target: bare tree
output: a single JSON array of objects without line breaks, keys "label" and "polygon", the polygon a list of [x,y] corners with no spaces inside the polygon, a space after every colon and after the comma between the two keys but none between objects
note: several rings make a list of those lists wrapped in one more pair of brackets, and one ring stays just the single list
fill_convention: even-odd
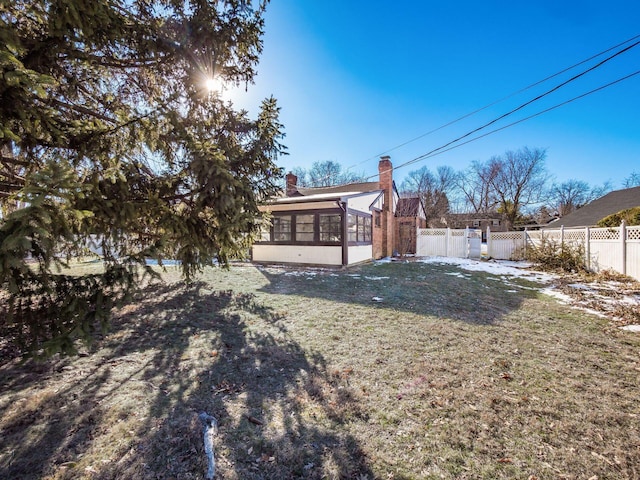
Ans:
[{"label": "bare tree", "polygon": [[554,184],[550,190],[551,203],[556,209],[560,217],[564,216],[579,208],[589,201],[591,188],[587,182],[572,179],[559,184]]},{"label": "bare tree", "polygon": [[473,213],[486,213],[495,212],[498,204],[499,203],[492,189],[493,178],[498,174],[494,164],[491,160],[487,162],[474,161],[468,169],[462,174],[457,177],[457,184],[467,203]]},{"label": "bare tree", "polygon": [[400,189],[402,197],[418,196],[422,200],[425,210],[427,221],[440,218],[449,212],[449,198],[457,187],[457,174],[450,166],[439,166],[434,174],[430,170],[425,166],[409,173],[402,183]]},{"label": "bare tree", "polygon": [[631,173],[629,177],[625,178],[624,182],[623,183],[624,188],[629,188],[637,186],[640,186],[640,172],[635,172],[635,171]]},{"label": "bare tree", "polygon": [[294,168],[292,171],[298,178],[297,185],[305,187],[324,187],[344,184],[358,182],[363,180],[364,175],[342,170],[342,166],[338,163],[333,161],[328,160],[326,161],[318,161],[314,162],[309,170],[299,167]]},{"label": "bare tree", "polygon": [[544,164],[546,153],[546,149],[524,147],[516,151],[507,151],[504,155],[491,158],[488,163],[489,170],[492,174],[490,184],[494,194],[499,203],[499,209],[510,227],[514,227],[523,208],[540,202],[544,200],[543,196],[549,179],[549,175]]},{"label": "bare tree", "polygon": [[564,216],[580,208],[595,199],[605,194],[612,189],[608,181],[601,186],[592,187],[586,182],[579,180],[571,179],[560,184],[553,184],[549,193],[552,206],[556,209],[560,217]]}]

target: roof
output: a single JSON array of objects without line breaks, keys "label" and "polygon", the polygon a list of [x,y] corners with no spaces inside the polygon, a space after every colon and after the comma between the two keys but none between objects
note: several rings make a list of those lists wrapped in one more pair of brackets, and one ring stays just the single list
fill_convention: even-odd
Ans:
[{"label": "roof", "polygon": [[345,191],[343,192],[322,192],[306,195],[287,197],[281,197],[274,200],[270,203],[278,204],[297,203],[312,202],[321,201],[342,200],[346,198],[372,193],[374,191]]},{"label": "roof", "polygon": [[630,188],[621,190],[613,191],[597,199],[567,215],[556,220],[548,224],[545,228],[556,228],[560,226],[569,227],[580,227],[595,226],[597,222],[609,215],[613,214],[626,209],[640,206],[640,186]]},{"label": "roof", "polygon": [[321,187],[296,187],[299,194],[307,197],[312,195],[325,194],[364,193],[379,190],[379,183],[377,182],[371,182],[353,183],[335,186]]},{"label": "roof", "polygon": [[399,198],[396,208],[396,215],[404,217],[416,217],[419,215],[420,203],[420,199],[417,197],[412,197],[408,198]]}]

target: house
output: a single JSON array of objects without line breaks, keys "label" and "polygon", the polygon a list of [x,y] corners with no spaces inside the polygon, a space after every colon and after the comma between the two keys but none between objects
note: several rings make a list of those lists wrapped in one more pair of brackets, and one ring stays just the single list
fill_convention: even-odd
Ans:
[{"label": "house", "polygon": [[410,254],[416,254],[417,229],[423,228],[427,227],[426,213],[423,203],[419,197],[410,197],[408,198],[400,198],[397,204],[395,217],[395,230],[396,246],[395,251],[401,255]]},{"label": "house", "polygon": [[548,224],[545,228],[572,227],[587,227],[594,226],[602,219],[610,215],[626,209],[640,206],[640,186],[630,188],[609,192],[609,193],[566,215]]},{"label": "house", "polygon": [[392,175],[393,169],[389,156],[383,156],[379,162],[379,180],[375,182],[357,183],[330,187],[308,188],[297,187],[297,177],[290,172],[286,177],[285,196],[271,200],[260,207],[261,211],[271,214],[271,223],[264,228],[261,239],[252,246],[252,261],[264,263],[284,263],[337,266],[347,266],[393,255],[396,248],[395,214],[399,197]]}]

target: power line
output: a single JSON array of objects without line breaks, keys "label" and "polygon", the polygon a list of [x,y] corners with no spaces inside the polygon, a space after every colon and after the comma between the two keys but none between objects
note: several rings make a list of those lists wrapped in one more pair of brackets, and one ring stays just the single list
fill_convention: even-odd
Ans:
[{"label": "power line", "polygon": [[[639,70],[606,84],[579,95],[560,103],[501,127],[490,131],[461,143],[450,146],[454,142],[450,142],[446,145],[433,150],[425,154],[419,156],[407,162],[392,168],[391,170],[395,170],[428,158],[433,157],[470,143],[518,124],[563,106],[616,84],[640,74]],[[367,179],[376,177],[377,175],[367,177]]]},{"label": "power line", "polygon": [[581,61],[531,84],[506,96],[492,102],[460,117],[446,123],[427,132],[369,158],[346,168],[347,171],[370,161],[407,145],[461,121],[504,101],[552,79],[577,67],[593,60],[611,51],[640,38],[639,34],[604,50]]},{"label": "power line", "polygon": [[[552,93],[592,71],[604,65],[605,63],[639,45],[640,41],[630,45],[601,61],[595,65],[585,70],[528,101],[490,121],[476,128],[437,148],[432,150],[421,156],[392,168],[395,170],[415,162],[432,154],[444,149],[457,142],[505,118]],[[366,179],[372,178],[376,175],[366,177]]]}]

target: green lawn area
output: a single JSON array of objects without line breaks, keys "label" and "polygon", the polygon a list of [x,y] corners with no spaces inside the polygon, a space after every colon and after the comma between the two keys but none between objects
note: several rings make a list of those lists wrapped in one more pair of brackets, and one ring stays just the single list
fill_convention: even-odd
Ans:
[{"label": "green lawn area", "polygon": [[166,282],[147,287],[135,301],[115,312],[111,330],[78,358],[54,358],[44,364],[5,358],[0,369],[0,479],[201,479],[207,468],[198,413],[205,411],[219,419],[219,428],[214,440],[218,479],[625,479],[640,478],[640,335],[615,328],[607,319],[573,309],[540,292],[540,285],[521,278],[506,279],[486,273],[462,271],[453,265],[396,262],[366,265],[348,270],[283,269],[234,264],[229,271],[209,268],[190,287],[180,283],[172,266],[164,275]]}]

